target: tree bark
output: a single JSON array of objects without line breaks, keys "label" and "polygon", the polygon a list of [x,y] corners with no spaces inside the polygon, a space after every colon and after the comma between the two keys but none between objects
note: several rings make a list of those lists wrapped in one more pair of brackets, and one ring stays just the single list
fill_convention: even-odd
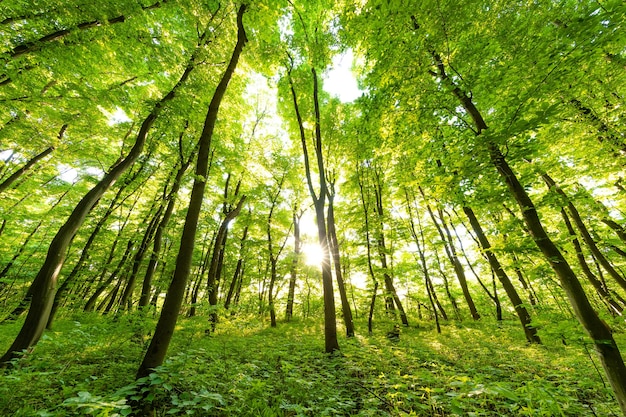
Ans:
[{"label": "tree bark", "polygon": [[469,220],[470,224],[480,243],[482,249],[489,262],[492,269],[501,283],[517,314],[527,339],[529,343],[534,343],[541,344],[541,341],[537,333],[537,329],[532,325],[531,318],[518,293],[499,261],[493,252],[490,243],[485,234],[472,209],[468,206],[464,206],[463,210]]},{"label": "tree bark", "polygon": [[195,242],[196,231],[207,179],[208,163],[211,141],[217,118],[220,105],[247,39],[243,23],[243,15],[246,9],[246,5],[241,5],[237,13],[237,42],[225,72],[217,86],[209,107],[202,132],[199,139],[199,147],[194,180],[188,209],[183,230],[179,252],[176,261],[176,265],[172,281],[169,287],[159,319],[152,339],[137,373],[137,378],[141,378],[150,374],[152,370],[163,363],[172,336],[176,325],[190,269]]},{"label": "tree bark", "polygon": [[[442,226],[437,220],[429,203],[426,203],[427,210],[431,218],[437,229],[444,246],[445,251],[448,258],[453,267],[460,285],[471,315],[474,320],[480,319],[480,315],[477,310],[469,289],[463,268],[456,254],[456,250],[453,243],[449,232],[446,227],[447,234],[442,227]],[[420,186],[419,190],[425,202],[426,201],[426,197]],[[440,219],[443,225],[444,220]]]},{"label": "tree bark", "polygon": [[317,74],[315,68],[311,67],[313,83],[313,100],[315,116],[315,152],[319,175],[319,194],[316,194],[312,180],[309,158],[303,121],[300,112],[294,85],[291,76],[291,68],[288,69],[288,73],[294,108],[298,124],[303,152],[305,170],[309,191],[314,204],[318,234],[318,241],[324,255],[322,263],[322,278],[324,309],[324,324],[325,352],[330,353],[340,350],[337,337],[335,305],[327,233],[325,217],[325,201],[327,190],[323,157],[321,132]]},{"label": "tree bark", "polygon": [[614,280],[626,291],[626,280],[613,266],[600,250],[585,225],[578,211],[572,202],[565,193],[546,172],[541,174],[541,175],[548,187],[564,199],[567,204],[566,206],[574,223],[578,229],[584,241],[596,259]]},{"label": "tree bark", "polygon": [[295,299],[295,290],[297,279],[297,275],[299,260],[301,253],[301,248],[302,244],[300,238],[300,220],[303,212],[298,212],[298,210],[295,206],[293,211],[294,239],[294,246],[293,259],[291,265],[286,311],[286,320],[290,321],[293,316],[293,307]]},{"label": "tree bark", "polygon": [[343,316],[347,337],[354,337],[355,333],[352,313],[348,298],[341,268],[341,264],[338,240],[336,234],[334,211],[334,199],[335,195],[334,188],[334,183],[331,183],[327,195],[328,199],[327,218],[328,240],[330,252],[335,270],[335,276],[337,281],[337,285],[340,295]]},{"label": "tree bark", "polygon": [[[491,162],[505,183],[518,205],[525,223],[535,243],[541,251],[545,258],[557,275],[577,318],[593,342],[611,386],[622,411],[626,415],[626,367],[617,345],[609,328],[599,317],[591,305],[578,279],[567,261],[546,232],[540,220],[534,204],[496,143],[488,138],[485,141]],[[452,88],[452,92],[459,100],[474,122],[477,136],[487,129],[487,125],[470,97],[464,94],[458,86],[447,76],[443,62],[434,51],[432,54],[438,69],[438,76]]]},{"label": "tree bark", "polygon": [[[0,194],[6,190],[20,177],[34,166],[38,162],[54,151],[55,147],[51,146],[32,158],[28,161],[19,169],[11,175],[6,179],[0,183]],[[68,125],[64,125],[61,132],[63,132]],[[60,132],[59,137],[60,137],[64,134]]]}]

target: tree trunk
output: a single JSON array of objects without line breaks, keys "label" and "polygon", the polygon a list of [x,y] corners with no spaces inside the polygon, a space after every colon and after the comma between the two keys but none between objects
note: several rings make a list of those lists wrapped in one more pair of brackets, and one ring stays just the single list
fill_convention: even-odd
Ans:
[{"label": "tree trunk", "polygon": [[240,242],[239,258],[238,259],[230,286],[224,303],[224,307],[226,310],[229,309],[231,304],[240,280],[242,273],[243,262],[245,254],[245,246],[249,228],[246,224]]},{"label": "tree trunk", "polygon": [[[533,239],[554,271],[557,275],[577,318],[593,341],[595,348],[599,355],[604,369],[622,411],[626,415],[626,368],[618,347],[609,328],[602,321],[592,307],[580,283],[569,264],[547,234],[540,220],[534,204],[512,170],[498,146],[492,140],[487,140],[486,144],[491,162],[505,183],[519,206],[524,221]],[[470,97],[464,94],[458,86],[447,76],[443,62],[434,51],[432,54],[438,69],[438,76],[446,83],[450,84],[453,93],[459,100],[474,122],[477,136],[487,129],[487,125]]]},{"label": "tree trunk", "polygon": [[622,315],[624,308],[623,306],[613,299],[610,293],[603,283],[592,272],[587,263],[581,246],[574,229],[568,216],[566,210],[562,207],[561,212],[562,217],[570,235],[576,254],[578,262],[583,272],[602,300],[606,303],[609,308],[609,311],[613,316],[618,315]]},{"label": "tree trunk", "polygon": [[365,195],[365,180],[364,173],[358,161],[356,167],[358,183],[360,192],[360,196],[363,209],[364,219],[365,239],[367,254],[368,271],[374,285],[371,299],[369,307],[368,320],[368,333],[371,335],[373,331],[373,318],[378,287],[379,285],[378,281],[374,272],[372,260],[372,252],[370,235],[369,214],[369,203]]},{"label": "tree trunk", "polygon": [[[436,227],[443,243],[446,254],[449,260],[452,265],[460,285],[471,315],[474,320],[480,319],[480,316],[475,306],[473,299],[469,290],[464,270],[456,254],[456,250],[453,243],[449,232],[446,227],[447,234],[437,220],[430,205],[426,203],[427,210],[430,216],[432,221]],[[426,197],[420,186],[419,190],[425,202],[426,201]],[[443,224],[445,224],[444,219],[440,219]]]},{"label": "tree trunk", "polygon": [[493,252],[490,243],[485,234],[472,209],[464,205],[463,210],[468,218],[470,224],[480,243],[481,249],[487,258],[490,265],[503,287],[517,314],[527,339],[529,343],[534,343],[541,344],[536,328],[532,325],[531,318],[518,293],[499,261]]},{"label": "tree trunk", "polygon": [[172,281],[168,290],[160,316],[152,339],[137,373],[137,378],[145,377],[155,368],[163,363],[168,347],[176,325],[191,265],[197,227],[205,189],[211,140],[216,122],[220,105],[247,39],[243,25],[243,15],[246,9],[246,5],[241,5],[237,13],[237,42],[226,70],[216,88],[206,116],[204,126],[199,141],[199,148],[194,181],[182,235],[180,248],[176,261],[176,265]]},{"label": "tree trunk", "polygon": [[99,297],[107,288],[114,280],[118,279],[120,272],[128,260],[130,256],[134,246],[134,242],[131,238],[127,243],[126,249],[122,257],[118,263],[115,269],[111,274],[108,279],[97,288],[95,292],[90,298],[84,307],[84,311],[88,312],[93,310],[96,302]]},{"label": "tree trunk", "polygon": [[164,209],[162,205],[157,210],[157,211],[149,222],[140,244],[133,258],[132,268],[121,297],[120,296],[119,305],[120,310],[129,310],[130,312],[131,297],[135,287],[135,284],[138,273],[149,246],[154,236],[159,223],[160,223],[161,215]]},{"label": "tree trunk", "polygon": [[152,280],[158,264],[159,254],[161,250],[163,235],[171,217],[174,209],[178,192],[181,186],[183,176],[191,163],[195,155],[195,149],[185,161],[182,157],[182,133],[179,138],[179,149],[181,149],[181,165],[177,172],[171,189],[166,198],[167,202],[167,206],[161,220],[158,225],[154,236],[152,252],[150,258],[142,283],[142,289],[138,305],[139,309],[147,307],[149,304],[150,294],[152,286]]},{"label": "tree trunk", "polygon": [[328,195],[327,224],[329,241],[328,239],[330,252],[335,270],[335,276],[337,281],[337,285],[340,295],[343,316],[347,337],[354,337],[355,333],[352,313],[346,291],[345,284],[342,273],[338,240],[336,234],[334,212],[334,206],[333,208],[335,194],[334,191],[334,183],[331,183]]},{"label": "tree trunk", "polygon": [[[207,288],[210,307],[216,308],[218,301],[219,278],[220,278],[229,224],[238,216],[247,197],[244,194],[240,199],[235,208],[230,209],[221,223],[215,239],[215,244],[210,264],[209,263]],[[210,316],[211,331],[214,331],[218,318],[217,311],[211,311]]]},{"label": "tree trunk", "polygon": [[426,290],[435,320],[437,332],[441,334],[441,328],[437,311],[438,306],[444,320],[448,320],[447,314],[439,302],[429,273],[423,248],[425,248],[425,242],[424,235],[421,223],[418,218],[419,233],[419,237],[416,229],[414,219],[413,212],[411,208],[411,203],[409,197],[409,191],[405,187],[405,194],[411,234],[414,240],[421,264],[422,269],[424,276]]},{"label": "tree trunk", "polygon": [[325,353],[331,353],[339,349],[336,326],[336,317],[331,268],[325,217],[325,199],[327,192],[322,147],[318,90],[318,81],[315,68],[311,67],[313,82],[313,100],[315,115],[315,151],[319,175],[319,194],[316,194],[312,180],[309,158],[303,121],[301,117],[294,85],[291,76],[291,68],[288,69],[288,73],[294,108],[298,124],[303,152],[305,170],[309,191],[314,204],[318,234],[318,241],[324,256],[322,263],[322,277],[324,308],[324,321]]},{"label": "tree trunk", "polygon": [[399,309],[401,321],[405,327],[409,325],[406,313],[393,283],[393,278],[387,264],[387,251],[385,239],[384,226],[385,214],[382,196],[383,192],[383,188],[380,171],[374,167],[374,173],[376,180],[374,186],[374,190],[376,205],[376,211],[378,218],[378,227],[376,239],[379,257],[383,274],[386,292],[386,299],[391,311],[395,314],[395,307]]},{"label": "tree trunk", "polygon": [[297,275],[299,260],[301,253],[300,226],[300,220],[303,212],[298,213],[298,209],[294,207],[293,213],[294,237],[294,246],[293,259],[291,264],[289,284],[286,311],[286,321],[290,321],[293,316],[293,308],[295,297],[295,290],[297,279]]},{"label": "tree trunk", "polygon": [[567,204],[567,208],[574,223],[577,227],[583,239],[596,259],[615,281],[626,291],[626,280],[613,266],[600,250],[595,242],[581,218],[577,209],[565,193],[548,174],[542,173],[541,175],[548,187],[564,199]]},{"label": "tree trunk", "polygon": [[[52,146],[46,149],[42,152],[32,158],[28,161],[19,169],[10,176],[5,180],[0,183],[0,193],[4,192],[15,181],[22,175],[29,170],[39,161],[44,158],[56,149]],[[64,131],[67,126],[68,125],[64,125],[58,137],[62,137]]]}]

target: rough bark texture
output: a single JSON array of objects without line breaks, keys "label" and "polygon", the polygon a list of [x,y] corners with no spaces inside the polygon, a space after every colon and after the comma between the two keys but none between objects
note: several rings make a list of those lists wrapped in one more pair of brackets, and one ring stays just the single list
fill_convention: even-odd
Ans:
[{"label": "rough bark texture", "polygon": [[238,30],[237,41],[228,65],[217,87],[210,103],[202,132],[199,139],[198,155],[193,186],[182,235],[180,248],[176,261],[176,266],[153,337],[137,373],[137,378],[144,377],[151,373],[154,368],[162,364],[175,328],[191,266],[198,221],[205,189],[211,141],[217,118],[220,105],[247,39],[243,23],[243,15],[247,6],[241,5],[237,14],[237,26]]}]

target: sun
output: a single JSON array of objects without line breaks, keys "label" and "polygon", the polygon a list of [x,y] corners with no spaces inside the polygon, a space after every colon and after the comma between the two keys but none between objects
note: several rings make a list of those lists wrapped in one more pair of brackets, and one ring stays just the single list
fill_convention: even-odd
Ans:
[{"label": "sun", "polygon": [[320,245],[316,243],[305,243],[302,248],[302,252],[305,257],[305,264],[311,266],[316,266],[320,267],[325,257],[324,253]]}]

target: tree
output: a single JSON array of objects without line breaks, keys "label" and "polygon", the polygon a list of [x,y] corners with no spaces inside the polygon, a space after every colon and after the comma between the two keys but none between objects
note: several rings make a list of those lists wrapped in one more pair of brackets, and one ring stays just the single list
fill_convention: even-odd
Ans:
[{"label": "tree", "polygon": [[155,368],[163,363],[178,317],[190,268],[195,242],[195,237],[205,188],[211,142],[220,106],[247,40],[246,33],[243,24],[243,16],[246,10],[246,5],[240,5],[237,14],[237,41],[227,67],[219,83],[216,88],[209,106],[201,135],[198,141],[198,154],[196,164],[194,181],[180,246],[176,262],[176,267],[153,337],[137,373],[137,378],[145,377]]}]

